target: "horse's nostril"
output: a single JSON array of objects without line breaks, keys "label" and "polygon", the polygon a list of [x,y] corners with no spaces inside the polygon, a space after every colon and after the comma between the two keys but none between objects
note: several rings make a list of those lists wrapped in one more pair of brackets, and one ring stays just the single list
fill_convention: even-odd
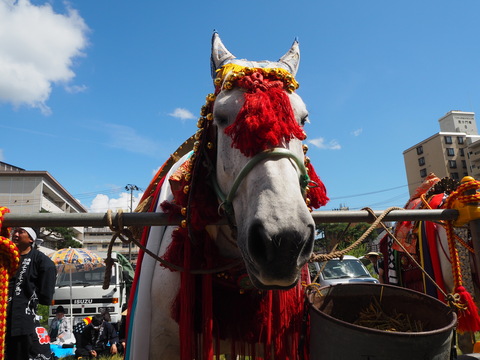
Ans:
[{"label": "horse's nostril", "polygon": [[309,225],[310,233],[309,239],[305,243],[304,247],[302,249],[300,258],[302,258],[309,259],[313,251],[314,245],[314,240],[315,226],[313,225]]},{"label": "horse's nostril", "polygon": [[251,226],[249,235],[248,240],[248,247],[250,255],[255,259],[263,259],[267,261],[271,260],[271,255],[267,248],[267,242],[266,235],[264,227],[260,224],[255,224]]}]

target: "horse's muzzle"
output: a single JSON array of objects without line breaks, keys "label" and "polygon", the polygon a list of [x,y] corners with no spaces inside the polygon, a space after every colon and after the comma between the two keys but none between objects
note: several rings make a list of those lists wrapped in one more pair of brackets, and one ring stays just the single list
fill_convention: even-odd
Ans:
[{"label": "horse's muzzle", "polygon": [[247,239],[247,244],[244,255],[246,266],[252,282],[256,287],[264,289],[285,289],[293,287],[298,281],[300,272],[302,268],[309,259],[313,250],[314,236],[314,226],[309,224],[304,227],[301,231],[297,229],[288,229],[276,232],[272,234],[267,232],[261,223],[254,223],[250,228]]}]

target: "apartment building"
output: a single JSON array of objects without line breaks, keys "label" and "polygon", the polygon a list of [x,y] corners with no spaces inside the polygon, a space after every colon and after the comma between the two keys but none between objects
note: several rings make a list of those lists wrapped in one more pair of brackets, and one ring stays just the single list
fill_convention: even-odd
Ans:
[{"label": "apartment building", "polygon": [[448,177],[459,180],[468,175],[475,177],[480,175],[480,142],[476,143],[480,138],[478,134],[474,113],[453,110],[438,120],[441,131],[414,145],[403,152],[404,160],[410,196],[429,173],[433,173],[441,178]]},{"label": "apartment building", "polygon": [[[87,209],[79,202],[50,174],[46,171],[29,171],[19,167],[2,162],[0,162],[0,205],[9,208],[11,213],[22,214],[31,214],[46,211],[53,213],[86,213]],[[83,242],[83,226],[73,228],[75,234],[74,236],[77,241]],[[47,237],[45,240],[45,246],[54,248],[55,237]]]},{"label": "apartment building", "polygon": [[[113,234],[109,227],[85,227],[84,234],[83,247],[89,250],[91,250],[97,253],[107,253],[109,245],[111,241]],[[129,259],[131,263],[135,265],[138,257],[138,247],[133,244],[124,244],[121,240],[117,238],[112,248],[112,251],[117,252]]]}]

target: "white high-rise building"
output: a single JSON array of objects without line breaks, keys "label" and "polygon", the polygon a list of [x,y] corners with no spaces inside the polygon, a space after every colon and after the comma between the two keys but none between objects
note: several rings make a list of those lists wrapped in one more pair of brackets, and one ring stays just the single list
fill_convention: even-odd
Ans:
[{"label": "white high-rise building", "polygon": [[480,138],[478,134],[474,112],[464,112],[455,110],[447,113],[446,115],[439,119],[440,131],[426,139],[414,145],[403,152],[410,196],[423,181],[428,174],[433,173],[439,178],[450,177],[457,180],[461,180],[465,176],[472,176],[477,179],[480,178],[480,142],[477,142]]}]

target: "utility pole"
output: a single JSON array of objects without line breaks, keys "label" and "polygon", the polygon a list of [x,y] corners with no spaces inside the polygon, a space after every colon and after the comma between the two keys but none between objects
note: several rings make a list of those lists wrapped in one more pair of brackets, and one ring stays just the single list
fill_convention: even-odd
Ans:
[{"label": "utility pole", "polygon": [[[134,189],[136,191],[141,190],[135,185],[131,184],[127,184],[124,188],[128,191],[130,191],[130,212],[133,212],[133,193]],[[129,260],[131,264],[131,244],[129,241]]]}]

